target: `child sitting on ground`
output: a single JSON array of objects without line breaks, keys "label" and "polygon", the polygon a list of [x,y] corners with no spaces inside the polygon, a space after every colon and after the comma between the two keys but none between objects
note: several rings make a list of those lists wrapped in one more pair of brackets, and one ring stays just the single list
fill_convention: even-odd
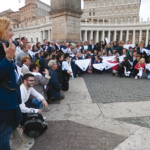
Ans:
[{"label": "child sitting on ground", "polygon": [[[113,67],[112,68],[112,75],[115,76],[113,75],[117,76],[118,75],[119,65],[120,64],[117,65]],[[119,58],[115,57],[114,59],[115,60],[110,63],[119,63]]]},{"label": "child sitting on ground", "polygon": [[143,71],[145,71],[145,67],[146,63],[145,65],[145,59],[143,58],[141,58],[139,62],[135,65],[134,69],[134,73],[135,79],[138,79],[138,77],[141,78],[143,74]]}]

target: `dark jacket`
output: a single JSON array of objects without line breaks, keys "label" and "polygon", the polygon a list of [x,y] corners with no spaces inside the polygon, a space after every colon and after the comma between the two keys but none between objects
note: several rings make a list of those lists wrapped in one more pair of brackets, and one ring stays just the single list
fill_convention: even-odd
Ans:
[{"label": "dark jacket", "polygon": [[52,47],[50,46],[49,45],[47,51],[51,56],[51,53]]},{"label": "dark jacket", "polygon": [[58,75],[56,71],[51,68],[50,67],[49,74],[51,78],[48,84],[48,86],[50,86],[48,90],[48,94],[49,98],[55,97],[59,97],[60,96],[60,92],[62,89],[61,85],[60,84],[58,79]]},{"label": "dark jacket", "polygon": [[[49,46],[45,44],[44,44],[42,45],[41,46],[44,51],[45,51],[46,46]],[[44,47],[45,45],[45,49]]]},{"label": "dark jacket", "polygon": [[13,130],[17,128],[19,125],[22,119],[22,115],[20,109],[19,104],[21,104],[21,96],[19,87],[16,83],[16,78],[14,69],[14,65],[15,65],[13,61],[12,60],[11,64],[5,56],[5,53],[2,46],[0,46],[0,122],[4,122],[9,125],[12,126]]},{"label": "dark jacket", "polygon": [[39,60],[39,61],[40,66],[44,58],[42,55]]},{"label": "dark jacket", "polygon": [[45,59],[44,58],[41,64],[41,70],[42,72],[45,71],[46,68],[48,71],[49,67],[48,66],[49,60]]},{"label": "dark jacket", "polygon": [[109,52],[110,50],[112,54],[112,49],[110,48],[106,48],[107,54],[109,57]]},{"label": "dark jacket", "polygon": [[35,62],[39,59],[36,57],[34,57],[31,59],[31,63],[37,63]]},{"label": "dark jacket", "polygon": [[138,62],[136,58],[133,62],[133,69],[139,61]]},{"label": "dark jacket", "polygon": [[[73,57],[72,57],[71,61],[71,65],[74,77],[76,77],[76,71],[78,66],[74,63],[76,62],[73,62],[73,60],[77,60],[75,56]],[[84,59],[80,57],[79,56],[78,60]]]},{"label": "dark jacket", "polygon": [[94,43],[94,48],[92,50],[92,44],[90,44],[89,47],[93,54],[94,50],[96,50],[96,45]]},{"label": "dark jacket", "polygon": [[[67,70],[62,70],[63,78],[64,83],[65,81],[69,81],[70,76],[67,72]],[[63,62],[66,61],[65,59]]]},{"label": "dark jacket", "polygon": [[56,71],[58,75],[58,79],[60,84],[64,83],[63,82],[63,78],[62,69],[62,62],[58,60],[57,61],[57,70]]},{"label": "dark jacket", "polygon": [[123,54],[122,49],[123,51],[123,47],[121,46],[118,47],[118,52],[120,56]]}]

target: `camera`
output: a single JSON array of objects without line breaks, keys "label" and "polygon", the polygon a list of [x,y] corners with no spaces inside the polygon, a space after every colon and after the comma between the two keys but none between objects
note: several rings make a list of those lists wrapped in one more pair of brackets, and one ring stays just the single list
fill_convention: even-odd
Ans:
[{"label": "camera", "polygon": [[[0,40],[0,47],[3,46],[2,43],[5,43],[6,47],[9,47],[9,42],[4,40],[4,39],[3,37],[1,42]],[[12,41],[12,42],[16,47],[19,46],[19,42],[17,41]]]}]

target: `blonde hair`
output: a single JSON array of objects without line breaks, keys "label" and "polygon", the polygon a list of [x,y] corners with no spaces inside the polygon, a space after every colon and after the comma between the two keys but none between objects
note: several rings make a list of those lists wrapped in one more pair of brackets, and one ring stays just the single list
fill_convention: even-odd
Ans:
[{"label": "blonde hair", "polygon": [[141,58],[139,62],[138,68],[139,67],[140,67],[142,63],[143,60],[145,64],[145,59],[143,58]]},{"label": "blonde hair", "polygon": [[5,40],[9,40],[5,38],[7,37],[6,36],[5,31],[11,23],[10,19],[9,19],[5,17],[0,17],[0,42],[4,36]]},{"label": "blonde hair", "polygon": [[106,49],[103,49],[102,54],[106,53],[107,55],[107,53]]}]

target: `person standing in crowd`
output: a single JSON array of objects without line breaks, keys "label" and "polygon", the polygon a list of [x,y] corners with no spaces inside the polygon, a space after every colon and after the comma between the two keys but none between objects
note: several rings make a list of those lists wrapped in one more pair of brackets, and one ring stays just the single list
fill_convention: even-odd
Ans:
[{"label": "person standing in crowd", "polygon": [[96,44],[95,46],[94,42],[92,38],[91,43],[89,46],[89,50],[93,51],[91,52],[94,53],[95,48],[96,50]]},{"label": "person standing in crowd", "polygon": [[69,87],[69,79],[72,72],[71,73],[69,64],[70,60],[69,53],[65,53],[64,56],[64,61],[62,61],[62,73],[63,77],[62,90],[64,91],[68,91]]},{"label": "person standing in crowd", "polygon": [[122,50],[122,55],[125,55],[126,57],[126,51],[127,51],[124,47]]},{"label": "person standing in crowd", "polygon": [[36,53],[34,57],[31,59],[31,63],[36,63],[36,62],[40,57],[40,53]]},{"label": "person standing in crowd", "polygon": [[27,44],[27,40],[26,37],[22,37],[21,40],[21,45],[26,44]]},{"label": "person standing in crowd", "polygon": [[47,92],[46,94],[44,86],[47,86],[51,77],[49,76],[49,72],[46,68],[44,72],[43,71],[44,75],[43,77],[41,73],[39,73],[39,68],[37,64],[33,63],[32,63],[29,68],[29,69],[34,76],[35,81],[34,84],[33,88],[44,97],[45,100],[49,103],[48,97],[47,96]]},{"label": "person standing in crowd", "polygon": [[146,49],[150,50],[150,41],[148,41],[148,45],[147,45]]},{"label": "person standing in crowd", "polygon": [[113,44],[113,50],[117,50],[117,52],[119,48],[116,41],[114,41]]},{"label": "person standing in crowd", "polygon": [[16,58],[18,54],[21,50],[21,42],[20,38],[16,38],[15,41],[17,41],[19,44],[20,45],[16,47],[15,58],[15,62],[16,60]]},{"label": "person standing in crowd", "polygon": [[24,76],[27,72],[31,72],[29,70],[30,63],[31,65],[30,58],[28,56],[24,56],[21,61],[23,65],[22,68],[22,72]]},{"label": "person standing in crowd", "polygon": [[39,42],[36,43],[37,49],[37,51],[43,50],[41,46],[41,43]]},{"label": "person standing in crowd", "polygon": [[65,40],[61,46],[60,45],[61,52],[66,53],[67,53],[66,41]]},{"label": "person standing in crowd", "polygon": [[16,62],[17,60],[16,64],[20,67],[22,67],[22,65],[21,61],[24,56],[29,56],[28,52],[28,48],[27,44],[23,44],[22,46],[21,44],[21,50],[18,54],[16,58]]},{"label": "person standing in crowd", "polygon": [[48,42],[47,39],[45,39],[43,40],[44,44],[41,46],[44,51],[47,51],[48,46]]},{"label": "person standing in crowd", "polygon": [[129,49],[126,54],[127,58],[130,60],[131,57],[133,57],[133,52],[132,47],[129,47]]},{"label": "person standing in crowd", "polygon": [[75,55],[71,60],[71,65],[74,77],[75,79],[78,73],[79,76],[82,76],[83,72],[75,63],[76,60],[80,60],[83,58],[79,57],[79,53],[77,52],[76,51]]},{"label": "person standing in crowd", "polygon": [[137,51],[135,50],[134,50],[132,55],[129,60],[132,62],[134,62],[134,60],[135,60],[137,55]]},{"label": "person standing in crowd", "polygon": [[44,52],[43,56],[44,58],[42,62],[41,63],[41,72],[42,74],[45,69],[49,69],[48,64],[49,60],[50,62],[50,57],[48,52]]},{"label": "person standing in crowd", "polygon": [[137,78],[140,77],[141,79],[142,76],[138,76],[139,71],[142,70],[144,73],[145,69],[145,59],[143,58],[141,58],[139,62],[135,65],[134,69],[134,73],[135,79],[139,79]]},{"label": "person standing in crowd", "polygon": [[49,81],[48,86],[49,87],[48,90],[47,95],[48,93],[48,98],[52,100],[61,100],[65,98],[65,96],[62,92],[62,88],[59,82],[58,75],[56,71],[57,67],[57,63],[56,60],[50,60],[48,64],[49,69],[50,67],[49,74],[51,78]]},{"label": "person standing in crowd", "polygon": [[126,72],[130,71],[130,63],[128,61],[127,57],[124,57],[122,62],[119,67],[118,73],[119,77],[123,77],[122,76],[124,73],[126,68]]},{"label": "person standing in crowd", "polygon": [[[38,114],[42,113],[42,112],[41,108],[43,104],[43,107],[48,108],[48,105],[46,101],[43,96],[39,93],[33,88],[35,81],[34,75],[30,73],[26,73],[28,74],[25,74],[23,78],[23,82],[21,86],[20,87],[21,93],[22,103],[20,104],[21,112],[23,113],[40,113]],[[29,98],[31,95],[35,97],[31,101]],[[34,109],[34,112],[33,111]]]},{"label": "person standing in crowd", "polygon": [[56,71],[58,75],[58,79],[61,86],[63,82],[62,66],[62,62],[64,58],[64,54],[60,52],[56,55],[57,64],[57,68]]},{"label": "person standing in crowd", "polygon": [[60,52],[61,52],[60,43],[59,39],[56,40],[55,48],[57,53]]},{"label": "person standing in crowd", "polygon": [[86,42],[85,40],[84,45],[82,45],[82,50],[85,50],[86,51],[90,49],[87,43],[87,40]]},{"label": "person standing in crowd", "polygon": [[106,49],[107,53],[107,55],[108,57],[111,52],[112,54],[112,49],[110,48],[110,44],[108,44]]},{"label": "person standing in crowd", "polygon": [[74,51],[75,52],[80,52],[81,54],[81,47],[79,42],[76,46],[76,47]]},{"label": "person standing in crowd", "polygon": [[132,66],[133,70],[133,74],[134,72],[134,68],[136,65],[140,60],[140,55],[138,54],[137,53],[136,58],[133,62],[133,68]]},{"label": "person standing in crowd", "polygon": [[37,47],[38,46],[34,45],[32,47],[32,52],[36,53],[37,51]]},{"label": "person standing in crowd", "polygon": [[119,43],[118,51],[120,56],[121,56],[123,52],[124,42],[122,39]]},{"label": "person standing in crowd", "polygon": [[[9,42],[9,46],[7,48],[6,46],[3,42],[2,46],[0,43],[0,81],[1,79],[0,86],[0,134],[0,149],[3,150],[10,150],[9,139],[14,130],[15,132],[16,130],[22,120],[22,115],[20,109],[19,104],[21,104],[21,99],[20,90],[17,84],[15,83],[17,82],[16,78],[16,74],[14,68],[14,62],[13,58],[15,54],[16,49],[14,44],[13,44],[11,39],[13,36],[14,35],[12,31],[10,18],[9,19],[2,17],[0,19],[0,39],[4,38],[5,41]],[[6,86],[5,88],[3,85],[4,83]]]}]

